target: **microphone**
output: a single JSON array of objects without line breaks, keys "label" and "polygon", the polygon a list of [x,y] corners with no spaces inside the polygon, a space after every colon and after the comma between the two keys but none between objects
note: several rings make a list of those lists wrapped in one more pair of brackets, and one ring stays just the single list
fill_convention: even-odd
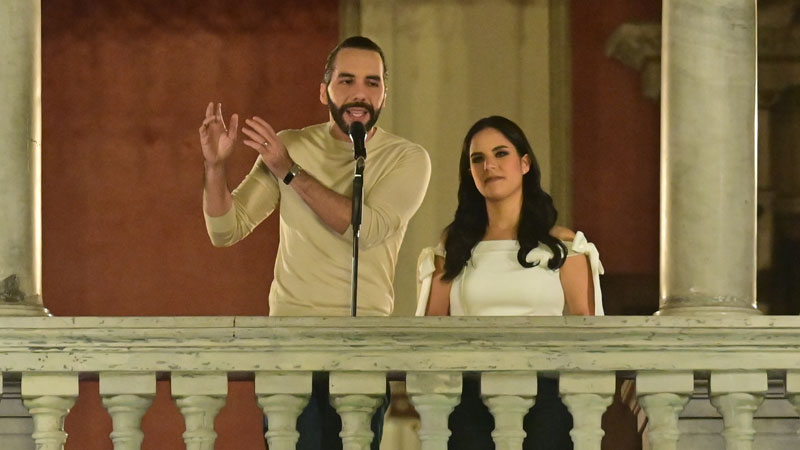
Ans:
[{"label": "microphone", "polygon": [[363,199],[363,185],[366,151],[365,145],[366,131],[365,126],[362,122],[354,121],[349,128],[349,135],[353,143],[355,164],[354,171],[351,221],[353,233],[353,252],[352,267],[351,290],[351,316],[355,317],[357,314],[357,297],[359,250],[359,238],[362,219]]},{"label": "microphone", "polygon": [[354,145],[354,159],[366,159],[366,151],[365,144],[366,130],[364,124],[358,121],[355,121],[351,123],[349,130],[349,135]]}]

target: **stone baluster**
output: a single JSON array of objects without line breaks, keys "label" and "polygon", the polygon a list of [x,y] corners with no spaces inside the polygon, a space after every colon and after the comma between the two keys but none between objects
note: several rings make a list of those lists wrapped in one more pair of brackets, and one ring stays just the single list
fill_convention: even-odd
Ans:
[{"label": "stone baluster", "polygon": [[223,373],[199,373],[177,372],[172,374],[171,383],[171,392],[185,420],[186,430],[183,435],[187,450],[214,450],[214,443],[217,435],[214,429],[214,421],[220,409],[224,406],[227,393],[227,375]]},{"label": "stone baluster", "polygon": [[[792,371],[788,371],[786,377],[786,389],[787,399],[792,403],[796,410],[800,413],[800,371],[794,370]],[[798,437],[800,437],[800,428],[798,428]]]},{"label": "stone baluster", "polygon": [[306,405],[312,390],[312,374],[308,372],[285,373],[265,372],[260,372],[255,374],[255,391],[258,401],[268,421],[268,430],[265,435],[270,450],[292,450],[296,448],[299,437],[297,429],[297,419]]},{"label": "stone baluster", "polygon": [[115,450],[140,450],[144,435],[141,429],[141,419],[151,404],[156,392],[156,380],[155,373],[118,373],[106,372],[99,375],[99,389],[102,401],[111,416],[113,429],[110,435]]},{"label": "stone baluster", "polygon": [[63,374],[25,373],[22,378],[22,392],[23,402],[33,418],[34,424],[34,431],[32,435],[37,450],[63,450],[68,434],[64,430],[64,420],[79,394],[78,377],[76,373]]},{"label": "stone baluster", "polygon": [[611,403],[616,386],[616,376],[614,372],[568,372],[560,374],[559,388],[563,401],[568,408],[573,418],[573,428],[570,434],[573,441],[575,450],[600,450],[602,438],[604,434],[601,425],[602,415]]},{"label": "stone baluster", "polygon": [[418,433],[421,443],[421,450],[446,450],[451,433],[448,427],[448,419],[455,406],[459,403],[462,390],[462,374],[458,372],[408,372],[406,378],[406,389],[412,402],[420,416],[420,426]]},{"label": "stone baluster", "polygon": [[371,419],[376,409],[383,401],[386,394],[386,379],[384,373],[364,372],[331,372],[329,381],[330,387],[331,402],[342,419],[342,430],[340,434],[344,450],[369,450],[374,434],[371,430]]},{"label": "stone baluster", "polygon": [[753,415],[764,399],[764,395],[768,389],[768,379],[766,371],[748,371],[746,372],[712,372],[710,382],[710,393],[712,405],[719,411],[723,418],[724,427],[723,436],[725,438],[727,450],[751,450],[756,431],[753,426]]},{"label": "stone baluster", "polygon": [[523,419],[529,410],[533,406],[537,391],[537,372],[489,372],[481,375],[481,395],[485,403],[494,417],[495,423],[495,428],[492,434],[496,450],[521,450],[526,433],[523,428]]},{"label": "stone baluster", "polygon": [[694,378],[692,372],[646,372],[637,373],[636,380],[636,390],[638,399],[648,417],[647,436],[651,450],[676,450],[680,436],[678,425],[678,419],[681,412],[691,397],[694,387]]}]

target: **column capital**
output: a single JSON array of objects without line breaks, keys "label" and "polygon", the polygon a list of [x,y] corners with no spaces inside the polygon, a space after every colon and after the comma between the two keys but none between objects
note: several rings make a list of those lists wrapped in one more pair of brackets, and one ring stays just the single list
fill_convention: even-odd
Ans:
[{"label": "column capital", "polygon": [[[800,26],[792,24],[771,24],[761,24],[758,28],[758,81],[759,103],[763,107],[772,104],[785,89],[800,84]],[[605,45],[605,55],[621,62],[626,66],[640,72],[642,93],[645,98],[658,101],[661,96],[662,25],[658,23],[650,22],[628,22],[620,25],[608,38]]]}]

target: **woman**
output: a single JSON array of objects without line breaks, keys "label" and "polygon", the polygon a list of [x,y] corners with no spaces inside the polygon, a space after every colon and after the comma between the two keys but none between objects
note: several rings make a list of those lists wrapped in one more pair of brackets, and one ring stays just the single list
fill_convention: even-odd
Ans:
[{"label": "woman", "polygon": [[[453,222],[446,228],[443,246],[423,250],[419,262],[420,297],[417,315],[481,315],[504,316],[533,315],[603,315],[598,276],[603,272],[596,249],[582,234],[555,225],[557,214],[551,198],[541,187],[541,173],[530,145],[522,130],[513,122],[501,116],[490,116],[475,123],[465,137],[460,160],[458,205]],[[525,418],[526,438],[523,449],[563,450],[573,448],[568,433],[572,425],[571,416],[559,399],[557,381],[540,377],[536,404]],[[461,403],[450,416],[450,449],[494,449],[490,434],[494,426],[492,417],[480,400],[478,383],[466,378]]]}]

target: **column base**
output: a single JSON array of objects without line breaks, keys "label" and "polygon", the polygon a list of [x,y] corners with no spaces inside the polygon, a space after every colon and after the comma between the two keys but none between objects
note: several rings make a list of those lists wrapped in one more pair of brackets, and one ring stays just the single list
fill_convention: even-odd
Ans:
[{"label": "column base", "polygon": [[0,302],[0,317],[27,316],[51,316],[49,310],[43,306],[42,300],[41,296],[28,296],[23,303],[12,303]]},{"label": "column base", "polygon": [[661,301],[660,310],[654,314],[660,316],[720,316],[733,315],[737,316],[748,315],[758,315],[763,314],[756,307],[754,303],[745,300],[734,298],[715,298],[702,296],[690,297],[692,298],[680,297],[671,297]]}]

